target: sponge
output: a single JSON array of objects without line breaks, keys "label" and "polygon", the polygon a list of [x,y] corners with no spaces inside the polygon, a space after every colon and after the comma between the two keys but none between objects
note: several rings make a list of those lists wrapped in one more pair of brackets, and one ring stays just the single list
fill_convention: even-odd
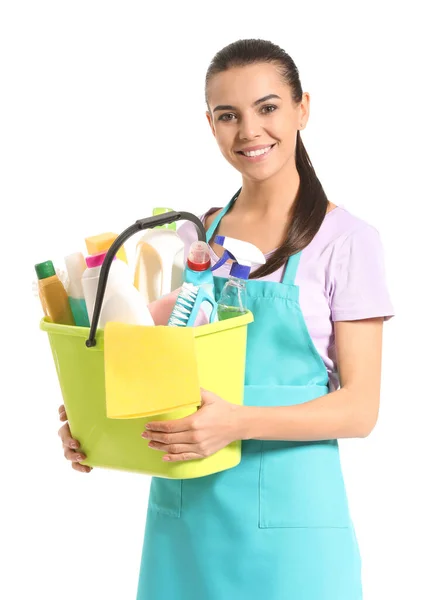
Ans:
[{"label": "sponge", "polygon": [[[89,237],[85,239],[88,254],[91,255],[107,251],[118,236],[119,235],[115,233],[109,232]],[[125,250],[123,245],[116,254],[117,257],[122,260],[127,264],[128,262]]]}]

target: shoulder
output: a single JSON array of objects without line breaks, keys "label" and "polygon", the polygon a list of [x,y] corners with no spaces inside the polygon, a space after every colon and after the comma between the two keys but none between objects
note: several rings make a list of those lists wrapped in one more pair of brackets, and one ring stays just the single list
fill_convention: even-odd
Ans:
[{"label": "shoulder", "polygon": [[355,215],[342,206],[338,206],[333,210],[328,213],[316,237],[321,239],[324,243],[339,247],[354,239],[371,239],[379,237],[379,233],[375,226],[363,219]]}]

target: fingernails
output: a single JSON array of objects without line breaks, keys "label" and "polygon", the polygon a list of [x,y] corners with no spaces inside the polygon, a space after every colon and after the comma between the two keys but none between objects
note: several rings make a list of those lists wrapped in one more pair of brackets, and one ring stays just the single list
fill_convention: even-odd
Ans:
[{"label": "fingernails", "polygon": [[77,442],[71,442],[70,444],[70,448],[75,449],[79,448],[79,446]]},{"label": "fingernails", "polygon": [[169,461],[170,459],[170,457],[166,456],[164,456],[162,460],[165,461]]},{"label": "fingernails", "polygon": [[80,455],[76,455],[75,458],[76,461],[81,461],[85,459],[85,457]]},{"label": "fingernails", "polygon": [[149,435],[148,432],[143,432],[141,435],[143,438],[148,439]]}]

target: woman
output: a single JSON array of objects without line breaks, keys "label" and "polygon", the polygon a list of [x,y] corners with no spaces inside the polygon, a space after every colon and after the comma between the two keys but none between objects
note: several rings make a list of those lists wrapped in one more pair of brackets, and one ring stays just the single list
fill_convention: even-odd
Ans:
[{"label": "woman", "polygon": [[[234,469],[192,480],[152,479],[137,600],[246,600],[357,600],[362,597],[360,556],[350,516],[339,458],[337,438],[366,437],[376,424],[379,404],[383,320],[392,317],[392,306],[386,289],[380,236],[374,228],[328,200],[305,151],[300,132],[309,119],[309,95],[302,92],[298,71],[292,59],[276,45],[262,40],[241,40],[224,48],[214,57],[206,76],[207,118],[223,156],[242,174],[242,188],[223,209],[210,209],[203,218],[214,264],[224,251],[212,241],[217,233],[254,243],[266,254],[266,264],[252,271],[248,287],[248,308],[255,314],[248,335],[244,406],[235,406],[211,392],[202,390],[202,406],[195,414],[177,421],[155,423],[143,434],[151,446],[163,453],[163,460],[190,460],[208,456],[236,440],[242,440],[242,462]],[[76,459],[67,423],[60,431],[68,460]],[[227,262],[215,272],[216,293],[222,289],[231,265]],[[188,222],[179,229],[188,250],[197,233]],[[76,469],[90,471],[74,461]],[[60,419],[67,420],[62,406]]]}]

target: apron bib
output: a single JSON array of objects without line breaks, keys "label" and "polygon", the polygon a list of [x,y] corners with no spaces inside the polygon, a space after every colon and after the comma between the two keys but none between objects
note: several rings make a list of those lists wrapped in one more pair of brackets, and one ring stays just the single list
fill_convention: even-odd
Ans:
[{"label": "apron bib", "polygon": [[[185,480],[152,478],[137,600],[361,600],[361,563],[354,530],[350,517],[341,467],[337,440],[310,442],[243,440],[241,463],[232,469],[201,478]],[[289,258],[281,283],[253,280],[247,282],[248,309],[254,314],[254,321],[248,328],[244,406],[287,406],[307,402],[328,393],[328,373],[307,329],[299,304],[299,289],[294,283],[301,252]],[[210,226],[206,241],[211,239],[221,219],[236,199],[237,193]],[[215,276],[215,291],[217,300],[227,279]]]}]

